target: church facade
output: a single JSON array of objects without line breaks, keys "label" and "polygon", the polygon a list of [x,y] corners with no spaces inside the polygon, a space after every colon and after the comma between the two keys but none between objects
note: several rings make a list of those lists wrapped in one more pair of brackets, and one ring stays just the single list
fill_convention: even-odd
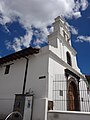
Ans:
[{"label": "church facade", "polygon": [[[15,94],[21,95],[26,95],[33,94],[34,98],[33,106],[32,119],[33,120],[47,120],[47,114],[48,110],[72,111],[81,111],[86,112],[84,111],[90,112],[90,107],[88,87],[88,83],[85,77],[80,71],[80,70],[77,65],[76,54],[77,54],[73,47],[72,48],[70,37],[70,33],[67,26],[65,21],[60,17],[56,17],[55,21],[53,24],[53,28],[54,28],[53,32],[48,35],[48,46],[38,49],[32,48],[28,48],[24,50],[18,52],[0,59],[0,109],[0,115],[4,114],[7,115],[14,110],[15,98]],[[22,115],[26,109],[27,111],[27,107],[24,108],[23,109]]]}]

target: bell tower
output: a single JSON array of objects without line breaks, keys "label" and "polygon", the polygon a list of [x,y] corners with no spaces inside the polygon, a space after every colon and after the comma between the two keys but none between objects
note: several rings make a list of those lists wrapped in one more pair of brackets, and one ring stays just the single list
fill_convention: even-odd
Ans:
[{"label": "bell tower", "polygon": [[65,40],[67,42],[71,45],[70,34],[69,29],[63,17],[62,19],[59,15],[56,19],[55,17],[55,21],[54,24],[53,22],[54,32],[59,32],[60,34]]},{"label": "bell tower", "polygon": [[[65,20],[59,16],[55,19],[55,20],[53,24],[53,32],[48,36],[49,44],[50,59],[49,60],[49,67],[51,71],[49,71],[49,77],[50,85],[52,85],[55,86],[51,88],[51,86],[50,86],[49,90],[50,91],[49,94],[50,98],[53,99],[55,105],[54,109],[64,110],[75,111],[79,111],[80,109],[80,101],[79,88],[80,70],[77,65],[76,55],[77,53],[74,49],[71,44],[70,33],[68,26]],[[64,103],[66,106],[66,108],[62,106],[63,101],[62,103],[61,101],[62,99],[66,99],[66,102]],[[52,95],[51,97],[51,93],[53,93]],[[65,91],[66,91],[68,92],[65,93]],[[62,84],[63,81],[63,86]],[[56,86],[57,84],[57,88]],[[59,93],[61,94],[58,94]],[[64,96],[63,94],[64,93]],[[57,102],[58,101],[60,102]]]},{"label": "bell tower", "polygon": [[55,18],[55,20],[52,25],[53,25],[53,32],[48,35],[49,47],[49,49],[59,57],[61,57],[59,58],[65,62],[65,63],[69,65],[68,67],[70,67],[70,66],[76,70],[79,72],[80,72],[80,70],[77,65],[76,55],[77,53],[74,48],[73,48],[71,43],[71,39],[70,36],[71,38],[70,32],[68,26],[66,22],[63,17],[57,16],[59,17]]}]

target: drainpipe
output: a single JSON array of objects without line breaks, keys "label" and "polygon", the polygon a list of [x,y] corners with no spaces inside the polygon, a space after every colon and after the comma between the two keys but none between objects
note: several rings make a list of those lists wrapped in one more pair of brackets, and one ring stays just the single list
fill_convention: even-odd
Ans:
[{"label": "drainpipe", "polygon": [[27,75],[28,65],[29,59],[26,57],[25,56],[26,61],[26,65],[24,78],[23,89],[22,94],[26,93],[25,92],[26,81]]}]

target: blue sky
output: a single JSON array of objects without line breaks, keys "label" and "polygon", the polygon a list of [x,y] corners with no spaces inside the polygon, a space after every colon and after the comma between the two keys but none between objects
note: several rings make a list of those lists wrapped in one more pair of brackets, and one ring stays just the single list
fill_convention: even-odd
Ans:
[{"label": "blue sky", "polygon": [[30,46],[37,47],[44,45],[47,45],[47,41],[46,36],[52,31],[52,27],[50,27],[52,23],[56,17],[61,15],[65,18],[68,23],[69,28],[71,32],[71,36],[72,44],[75,49],[77,52],[77,59],[78,65],[81,70],[82,73],[86,74],[90,74],[90,28],[89,29],[90,23],[90,0],[24,0],[0,0],[0,57],[2,57],[20,50],[22,50],[22,49]]}]

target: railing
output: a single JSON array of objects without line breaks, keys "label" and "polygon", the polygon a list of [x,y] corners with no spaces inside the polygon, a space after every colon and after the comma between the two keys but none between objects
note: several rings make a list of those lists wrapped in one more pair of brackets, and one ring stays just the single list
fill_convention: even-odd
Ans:
[{"label": "railing", "polygon": [[90,112],[90,93],[87,88],[86,82],[82,80],[81,79],[78,83],[78,81],[73,79],[72,81],[66,80],[66,78],[62,75],[57,74],[56,76],[55,74],[55,77],[53,81],[53,100],[54,104],[53,109],[55,110],[68,111],[66,110],[71,111],[77,111]]}]

